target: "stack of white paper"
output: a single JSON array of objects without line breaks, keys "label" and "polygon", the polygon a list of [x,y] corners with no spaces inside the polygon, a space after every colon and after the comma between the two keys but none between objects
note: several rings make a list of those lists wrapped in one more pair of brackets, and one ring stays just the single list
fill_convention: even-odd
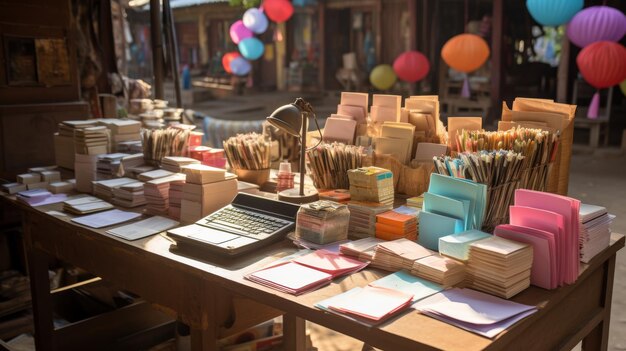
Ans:
[{"label": "stack of white paper", "polygon": [[160,216],[155,216],[147,219],[111,229],[106,232],[108,233],[127,240],[136,240],[159,233],[171,228],[178,226],[179,222]]},{"label": "stack of white paper", "polygon": [[439,238],[439,250],[440,254],[462,261],[467,261],[469,257],[469,245],[477,241],[491,237],[490,234],[477,230],[470,230],[460,233],[446,236]]},{"label": "stack of white paper", "polygon": [[84,214],[93,213],[113,208],[114,206],[112,204],[93,196],[82,196],[84,197],[75,198],[68,200],[64,201],[63,206],[64,211],[76,214]]},{"label": "stack of white paper", "polygon": [[372,237],[365,238],[353,241],[340,245],[340,250],[341,254],[357,258],[364,261],[371,261],[375,252],[375,249],[378,244],[384,242],[383,240],[378,238]]},{"label": "stack of white paper", "polygon": [[193,164],[197,164],[201,163],[200,161],[192,158],[176,156],[167,156],[162,159],[161,167],[171,172],[177,173],[181,172],[181,167],[187,165]]},{"label": "stack of white paper", "polygon": [[117,177],[118,172],[120,165],[121,159],[125,157],[130,155],[123,153],[113,153],[111,154],[107,154],[99,155],[96,168],[97,168],[97,179],[102,180],[109,179]]},{"label": "stack of white paper", "polygon": [[610,246],[610,237],[611,231],[610,226],[615,216],[608,213],[605,207],[591,205],[581,204],[580,209],[580,223],[579,230],[580,236],[579,240],[580,248],[580,261],[587,263],[600,252]]},{"label": "stack of white paper", "polygon": [[133,120],[128,119],[124,120],[120,119],[98,119],[99,124],[105,126],[110,130],[111,138],[111,142],[113,151],[117,151],[117,145],[122,142],[126,142],[141,141],[140,131],[141,127],[141,122]]},{"label": "stack of white paper", "polygon": [[144,195],[144,182],[133,182],[121,185],[121,186],[112,188],[113,197],[110,201],[116,205],[129,208],[141,206],[146,204],[146,199]]},{"label": "stack of white paper", "polygon": [[[200,184],[190,182],[186,182],[182,188],[180,216],[181,222],[186,224],[195,222],[215,211],[229,204],[233,200],[237,193],[238,188],[237,179],[235,175],[225,172],[223,180]],[[187,169],[186,172],[192,174],[191,181],[197,181],[203,177],[200,175],[193,175],[191,170]],[[214,179],[220,178],[216,176]]]},{"label": "stack of white paper", "polygon": [[98,126],[94,127],[90,127],[74,130],[74,146],[76,153],[88,155],[94,155],[105,154],[109,152],[109,132],[107,128],[103,126]]},{"label": "stack of white paper", "polygon": [[93,192],[95,196],[102,198],[106,200],[111,200],[113,197],[113,188],[119,187],[123,185],[136,182],[136,180],[129,178],[114,178],[116,179],[111,179],[95,181],[93,183]]},{"label": "stack of white paper", "polygon": [[59,124],[59,132],[54,135],[55,155],[55,162],[58,166],[70,169],[74,169],[75,157],[76,152],[74,146],[74,131],[77,129],[96,126],[97,122],[94,120],[79,120],[75,121],[64,121]]}]

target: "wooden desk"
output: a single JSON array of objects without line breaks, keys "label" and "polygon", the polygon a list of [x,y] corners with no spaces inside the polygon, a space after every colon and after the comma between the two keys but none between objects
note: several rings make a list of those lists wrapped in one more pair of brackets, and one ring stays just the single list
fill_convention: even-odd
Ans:
[{"label": "wooden desk", "polygon": [[531,287],[511,300],[539,306],[540,310],[492,340],[465,331],[410,310],[376,328],[369,328],[313,307],[314,303],[374,280],[389,273],[369,269],[334,281],[328,286],[303,296],[293,296],[275,291],[245,280],[244,275],[277,258],[296,251],[287,242],[279,243],[257,252],[253,256],[227,262],[218,260],[200,261],[169,252],[170,241],[159,235],[132,242],[128,242],[105,234],[103,230],[94,230],[71,223],[69,217],[54,217],[44,212],[61,209],[61,204],[33,208],[17,204],[24,212],[24,228],[33,296],[37,350],[65,349],[66,343],[55,335],[52,326],[46,257],[50,255],[74,264],[139,295],[147,300],[176,311],[192,328],[192,345],[194,350],[215,350],[215,338],[228,335],[276,315],[285,313],[285,350],[304,350],[304,319],[362,340],[372,346],[387,350],[569,350],[582,340],[584,350],[606,350],[607,346],[616,252],[624,246],[624,235],[612,234],[610,247],[595,257],[589,265],[583,265],[577,284],[550,291]]}]

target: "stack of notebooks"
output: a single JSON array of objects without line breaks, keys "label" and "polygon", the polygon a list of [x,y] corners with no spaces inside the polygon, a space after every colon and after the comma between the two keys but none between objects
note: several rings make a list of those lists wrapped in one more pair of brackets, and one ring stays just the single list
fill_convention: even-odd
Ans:
[{"label": "stack of notebooks", "polygon": [[581,204],[580,211],[580,237],[579,241],[580,249],[580,261],[587,263],[595,256],[603,250],[610,246],[610,237],[611,233],[610,226],[612,221],[615,217],[607,212],[606,208],[592,205]]},{"label": "stack of notebooks", "polygon": [[110,130],[112,150],[117,152],[118,144],[121,142],[135,142],[141,140],[140,132],[141,126],[141,122],[127,119],[128,120],[116,119],[101,119],[98,124],[106,126]]},{"label": "stack of notebooks", "polygon": [[31,190],[22,191],[17,193],[16,198],[19,202],[22,202],[31,206],[39,206],[56,203],[63,201],[67,198],[67,194],[54,194],[44,189],[35,189]]},{"label": "stack of notebooks", "polygon": [[373,237],[367,237],[365,238],[356,240],[343,244],[339,246],[341,254],[348,256],[354,257],[362,261],[372,261],[375,252],[376,246],[380,243],[384,242],[384,240]]},{"label": "stack of notebooks", "polygon": [[419,259],[415,261],[411,270],[411,274],[436,283],[441,285],[446,288],[460,284],[466,279],[466,269],[464,264],[456,260],[439,255],[432,255]]},{"label": "stack of notebooks", "polygon": [[195,164],[200,164],[201,162],[195,159],[186,157],[178,156],[163,156],[161,167],[166,170],[172,172],[177,173],[181,173],[181,167],[186,165]]},{"label": "stack of notebooks", "polygon": [[93,192],[95,196],[102,198],[106,200],[110,200],[114,197],[113,193],[113,189],[120,186],[131,183],[135,183],[136,180],[129,178],[116,178],[112,179],[97,181],[93,181]]},{"label": "stack of notebooks", "polygon": [[141,206],[147,204],[146,199],[144,195],[144,183],[135,181],[135,182],[125,184],[118,187],[112,188],[113,196],[111,202],[119,206],[130,208]]},{"label": "stack of notebooks", "polygon": [[109,139],[110,137],[108,129],[104,126],[97,126],[93,127],[89,127],[77,129],[74,132],[74,146],[76,153],[80,154],[93,155],[105,154],[109,152]]},{"label": "stack of notebooks", "polygon": [[173,174],[173,175],[148,181],[144,185],[144,195],[146,199],[146,213],[152,215],[168,216],[169,202],[169,190],[171,182],[178,182],[186,180],[184,174]]},{"label": "stack of notebooks", "polygon": [[238,188],[236,176],[230,173],[226,173],[224,169],[216,168],[199,164],[193,164],[182,167],[182,171],[187,176],[186,183],[182,186],[180,221],[186,224],[193,223],[215,211],[229,204],[237,194]]},{"label": "stack of notebooks", "polygon": [[421,313],[444,322],[488,338],[493,338],[519,321],[536,312],[538,307],[530,305],[525,305],[510,301],[469,289],[455,288],[439,292],[416,303],[415,307]]},{"label": "stack of notebooks", "polygon": [[176,173],[161,169],[154,169],[137,175],[137,180],[145,182],[153,180],[170,176],[174,175]]},{"label": "stack of notebooks", "polygon": [[435,254],[434,252],[410,240],[402,238],[404,239],[401,239],[379,243],[376,247],[371,265],[374,267],[389,271],[397,271],[403,269],[409,271],[413,268],[414,262],[419,259]]},{"label": "stack of notebooks", "polygon": [[413,146],[415,126],[408,123],[386,121],[382,125],[380,131],[380,136],[375,138],[375,148],[376,154],[385,155],[390,155],[403,164],[407,164],[410,162],[413,151]]},{"label": "stack of notebooks", "polygon": [[385,169],[371,166],[354,169],[348,171],[348,177],[350,185],[350,190],[351,200],[358,201],[366,201],[375,202],[392,205],[394,200],[394,183],[392,171]]},{"label": "stack of notebooks", "polygon": [[531,269],[533,262],[533,249],[530,245],[493,236],[492,237],[477,241],[470,245],[467,269],[469,277],[470,287],[507,299],[526,289],[530,284]]},{"label": "stack of notebooks", "polygon": [[402,97],[398,95],[392,95],[374,94],[372,105],[370,109],[370,116],[373,122],[382,124],[387,121],[392,122],[400,122],[401,114]]},{"label": "stack of notebooks", "polygon": [[97,179],[109,179],[116,178],[120,167],[120,163],[123,158],[131,155],[122,153],[113,153],[111,154],[104,154],[98,156],[98,160],[96,165],[97,173]]},{"label": "stack of notebooks", "polygon": [[180,220],[182,203],[183,190],[185,182],[183,181],[179,181],[175,182],[171,182],[169,190],[169,204],[168,213],[169,217],[175,219]]},{"label": "stack of notebooks", "polygon": [[105,210],[111,209],[114,207],[112,204],[93,196],[85,196],[80,198],[64,201],[63,206],[63,210],[67,212],[80,215],[98,212]]},{"label": "stack of notebooks", "polygon": [[356,272],[366,267],[368,264],[360,261],[331,252],[323,250],[318,250],[306,255],[300,256],[292,260],[278,263],[254,272],[245,276],[249,280],[276,290],[296,295],[298,295],[315,290],[327,284],[334,278]]},{"label": "stack of notebooks", "polygon": [[348,204],[348,208],[350,212],[349,231],[350,235],[360,238],[374,237],[376,233],[376,215],[391,210],[393,205],[389,204],[383,204],[375,202],[350,201]]},{"label": "stack of notebooks", "polygon": [[97,125],[97,121],[93,120],[78,120],[76,121],[64,121],[58,124],[58,133],[54,134],[55,157],[55,161],[58,166],[69,169],[74,169],[74,156],[76,152],[74,146],[74,131],[78,129],[89,127],[93,127]]},{"label": "stack of notebooks", "polygon": [[75,180],[71,179],[69,180],[56,182],[52,182],[48,185],[47,189],[54,194],[63,193],[68,193],[75,189]]},{"label": "stack of notebooks", "polygon": [[402,205],[401,207],[376,215],[376,237],[385,240],[394,240],[404,238],[414,241],[417,241],[417,221],[418,211]]},{"label": "stack of notebooks", "polygon": [[432,173],[430,179],[428,192],[424,193],[423,208],[419,216],[419,233],[418,242],[427,248],[438,251],[439,239],[444,236],[468,230],[481,228],[485,211],[487,192],[487,188],[485,184],[476,183],[468,180]]}]

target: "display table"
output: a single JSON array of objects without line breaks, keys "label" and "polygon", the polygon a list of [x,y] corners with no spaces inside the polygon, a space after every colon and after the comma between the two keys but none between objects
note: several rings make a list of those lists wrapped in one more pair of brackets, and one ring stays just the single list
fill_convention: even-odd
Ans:
[{"label": "display table", "polygon": [[569,350],[582,340],[584,350],[606,350],[607,346],[616,252],[624,246],[624,235],[612,234],[610,247],[582,267],[577,284],[550,291],[532,287],[517,295],[511,300],[538,306],[540,310],[492,340],[482,337],[409,310],[376,328],[370,328],[318,309],[312,306],[317,302],[357,286],[361,286],[390,273],[369,269],[335,280],[328,286],[299,297],[281,293],[245,280],[244,275],[296,250],[289,242],[281,242],[238,259],[226,260],[207,256],[199,260],[170,251],[170,241],[162,234],[131,242],[70,222],[71,215],[55,216],[45,213],[52,210],[61,211],[62,203],[33,208],[19,203],[7,196],[0,197],[23,211],[24,234],[32,290],[37,350],[67,350],[69,341],[59,337],[53,327],[48,275],[48,257],[54,257],[80,267],[177,314],[180,319],[191,326],[192,350],[216,350],[215,340],[284,313],[285,350],[304,350],[305,332],[304,320],[308,320],[361,340],[369,345],[386,350]]}]

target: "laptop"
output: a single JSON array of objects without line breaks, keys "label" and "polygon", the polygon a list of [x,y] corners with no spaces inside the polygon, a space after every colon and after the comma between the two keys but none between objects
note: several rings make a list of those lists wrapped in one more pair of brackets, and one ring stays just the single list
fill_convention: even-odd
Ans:
[{"label": "laptop", "polygon": [[220,255],[231,256],[240,255],[275,242],[283,238],[290,232],[294,230],[297,213],[299,209],[299,205],[276,200],[256,195],[244,193],[239,193],[230,204],[190,225],[168,230],[167,235],[175,241],[179,247],[192,246],[195,251],[204,251]]}]

